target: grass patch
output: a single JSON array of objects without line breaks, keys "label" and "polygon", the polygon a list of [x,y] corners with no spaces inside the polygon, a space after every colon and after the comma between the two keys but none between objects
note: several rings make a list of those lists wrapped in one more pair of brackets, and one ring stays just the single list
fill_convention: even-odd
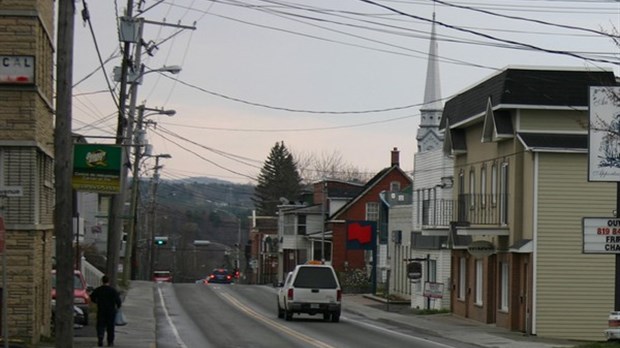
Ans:
[{"label": "grass patch", "polygon": [[414,309],[414,314],[423,315],[442,314],[449,313],[451,312],[447,309]]}]

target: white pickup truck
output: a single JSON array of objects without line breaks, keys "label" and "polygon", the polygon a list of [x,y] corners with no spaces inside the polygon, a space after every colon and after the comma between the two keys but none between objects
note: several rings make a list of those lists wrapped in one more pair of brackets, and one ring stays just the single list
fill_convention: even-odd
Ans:
[{"label": "white pickup truck", "polygon": [[331,320],[333,322],[338,322],[341,314],[341,305],[342,291],[336,273],[332,267],[328,265],[306,264],[297,266],[294,270],[288,273],[283,284],[280,284],[277,295],[278,317],[291,321],[294,313],[304,313],[312,315],[322,313],[324,321]]}]

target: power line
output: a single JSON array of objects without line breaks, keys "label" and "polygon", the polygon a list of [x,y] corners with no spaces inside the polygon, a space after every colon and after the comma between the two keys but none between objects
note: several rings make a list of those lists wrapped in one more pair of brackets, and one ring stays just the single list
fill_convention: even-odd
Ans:
[{"label": "power line", "polygon": [[620,62],[606,59],[594,58],[588,58],[572,52],[567,51],[547,49],[534,45],[511,40],[503,39],[487,34],[444,23],[439,21],[433,20],[403,12],[399,10],[376,2],[371,0],[359,0],[359,1],[383,8],[389,11],[408,17],[424,21],[437,23],[435,24],[454,30],[459,31],[486,38],[491,40],[505,43],[519,46],[546,53],[568,56],[586,61],[590,61],[602,63],[607,63],[615,65],[620,65]]}]

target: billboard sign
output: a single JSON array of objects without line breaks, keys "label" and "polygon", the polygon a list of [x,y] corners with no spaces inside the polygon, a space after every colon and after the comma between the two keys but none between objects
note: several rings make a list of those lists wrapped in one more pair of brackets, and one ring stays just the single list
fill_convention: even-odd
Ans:
[{"label": "billboard sign", "polygon": [[346,221],[347,239],[347,250],[374,250],[376,243],[377,226],[376,221],[368,221],[365,220],[361,221]]},{"label": "billboard sign", "polygon": [[96,144],[74,144],[72,185],[74,190],[81,191],[115,194],[120,192],[121,184],[122,148],[118,145]]},{"label": "billboard sign", "polygon": [[614,182],[620,182],[620,87],[599,86],[601,87],[590,87],[589,103],[588,150],[588,181]]},{"label": "billboard sign", "polygon": [[620,218],[614,218],[596,217],[594,218],[582,218],[583,232],[583,253],[602,254],[620,254]]}]

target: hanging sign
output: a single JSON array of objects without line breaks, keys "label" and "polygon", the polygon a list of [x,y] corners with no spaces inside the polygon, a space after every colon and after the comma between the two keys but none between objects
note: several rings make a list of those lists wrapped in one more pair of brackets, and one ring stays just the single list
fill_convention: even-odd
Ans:
[{"label": "hanging sign", "polygon": [[486,257],[495,254],[496,250],[494,244],[488,241],[482,240],[478,240],[480,241],[475,241],[470,244],[467,248],[469,253],[473,256],[478,259]]},{"label": "hanging sign", "polygon": [[97,144],[74,144],[72,188],[78,191],[83,191],[105,193],[116,193],[120,192],[121,182],[122,152],[122,147],[117,145]]}]

